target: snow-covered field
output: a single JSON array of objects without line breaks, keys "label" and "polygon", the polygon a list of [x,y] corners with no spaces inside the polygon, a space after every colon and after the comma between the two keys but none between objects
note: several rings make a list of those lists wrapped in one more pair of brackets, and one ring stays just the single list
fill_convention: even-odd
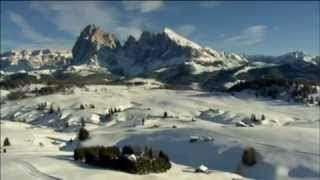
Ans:
[{"label": "snow-covered field", "polygon": [[[75,89],[73,94],[56,94],[15,101],[11,101],[1,105],[1,146],[5,137],[9,137],[12,146],[6,147],[1,148],[1,179],[5,180],[18,179],[80,179],[217,179],[319,179],[320,173],[320,156],[319,107],[307,107],[301,104],[288,104],[287,102],[267,99],[257,99],[251,95],[243,93],[233,96],[216,92],[211,93],[193,90],[181,91],[158,89],[152,89],[146,86],[89,86],[85,89]],[[147,146],[167,152],[174,167],[166,173],[143,175],[134,175],[116,171],[88,166],[72,160],[72,150],[78,143],[77,141],[69,142],[70,138],[75,140],[81,117],[85,119],[87,128],[90,132],[90,138],[82,143],[83,146],[96,145],[120,145],[131,144],[137,147]],[[249,146],[254,147],[258,153],[258,160],[256,166],[250,167],[242,165],[241,160],[243,149]],[[61,114],[55,113],[50,114],[45,110],[36,110],[38,104],[44,102],[61,108]],[[203,164],[211,170],[209,174],[194,173],[194,168]],[[265,120],[258,124],[248,123],[251,114],[255,114],[258,119],[265,114]],[[111,108],[119,108],[123,111],[113,114],[110,119],[106,119],[104,114]],[[83,110],[79,109],[80,104],[95,104],[95,109],[86,108]],[[197,136],[201,139],[193,144],[189,142],[190,136]],[[244,122],[247,127],[235,127],[238,121]],[[168,118],[163,118],[164,111],[168,113]],[[140,123],[144,117],[145,124]],[[201,140],[211,138],[211,141]],[[66,123],[70,125],[65,129]],[[4,148],[8,151],[2,153]]]}]

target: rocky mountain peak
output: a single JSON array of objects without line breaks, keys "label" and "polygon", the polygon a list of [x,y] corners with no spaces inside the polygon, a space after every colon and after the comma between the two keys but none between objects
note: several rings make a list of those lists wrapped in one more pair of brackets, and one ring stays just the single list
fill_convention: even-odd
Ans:
[{"label": "rocky mountain peak", "polygon": [[112,48],[116,48],[121,46],[119,41],[114,34],[105,32],[99,27],[93,24],[86,26],[80,34],[80,37],[78,38],[83,38],[89,40],[89,41],[98,45],[107,47]]},{"label": "rocky mountain peak", "polygon": [[[205,71],[211,71],[218,70],[222,68],[229,68],[242,65],[246,60],[237,54],[229,54],[221,52],[208,48],[204,48],[169,28],[164,28],[163,32],[158,33],[154,33],[146,31],[142,33],[139,39],[135,39],[133,36],[129,36],[123,47],[114,34],[106,32],[94,24],[89,24],[80,33],[72,49],[72,53],[73,57],[70,63],[71,67],[78,68],[93,68],[104,69],[110,72],[119,72],[129,75],[142,74],[146,72],[152,72],[158,69],[165,68],[169,68],[179,66],[189,66],[198,73]],[[43,51],[35,51],[30,54],[36,55],[50,54],[50,51],[47,50]],[[21,52],[21,55],[26,56],[27,52]],[[29,59],[28,57],[24,59]]]},{"label": "rocky mountain peak", "polygon": [[144,44],[148,44],[152,41],[153,41],[155,36],[157,35],[150,32],[146,31],[145,31],[143,32],[142,33],[139,39],[139,43]]},{"label": "rocky mountain peak", "polygon": [[315,62],[313,60],[314,57],[311,56],[302,51],[293,51],[280,56],[278,56],[276,61],[279,63],[299,64],[304,63],[310,63],[314,64]]},{"label": "rocky mountain peak", "polygon": [[96,55],[101,48],[107,48],[112,49],[121,48],[121,45],[119,41],[114,34],[105,32],[100,28],[97,26],[93,24],[86,26],[81,32],[73,48],[72,47],[73,60],[73,64],[80,64],[87,63],[89,59],[92,62],[92,58],[96,57]]},{"label": "rocky mountain peak", "polygon": [[303,59],[303,58],[308,56],[305,52],[301,51],[297,51],[299,50],[291,52],[290,52],[283,55],[281,56],[285,56],[290,57],[296,59]]},{"label": "rocky mountain peak", "polygon": [[136,45],[137,41],[135,38],[136,37],[134,37],[131,35],[130,35],[125,42],[123,46],[124,49],[127,49]]},{"label": "rocky mountain peak", "polygon": [[81,31],[80,36],[91,36],[92,35],[94,31],[95,31],[100,27],[98,27],[94,24],[90,24],[88,25]]}]

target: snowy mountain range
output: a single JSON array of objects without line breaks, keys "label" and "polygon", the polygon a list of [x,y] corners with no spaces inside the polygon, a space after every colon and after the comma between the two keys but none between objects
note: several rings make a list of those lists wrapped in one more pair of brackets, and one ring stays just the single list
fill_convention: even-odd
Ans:
[{"label": "snowy mountain range", "polygon": [[246,64],[247,60],[239,55],[235,54],[230,54],[219,52],[209,48],[205,48],[185,38],[166,27],[162,33],[143,32],[139,39],[135,39],[133,36],[129,36],[126,42],[122,46],[114,34],[103,32],[100,28],[93,25],[88,25],[81,33],[72,50],[73,58],[71,65],[74,66],[85,66],[85,65],[102,67],[112,72],[120,72],[128,76],[136,75],[165,68],[176,65],[186,65],[192,67],[194,73],[238,66]]},{"label": "snowy mountain range", "polygon": [[313,56],[309,55],[302,51],[294,51],[278,56],[266,56],[262,55],[246,56],[247,59],[252,62],[260,62],[278,64],[303,64],[320,65],[320,57],[318,56]]},{"label": "snowy mountain range", "polygon": [[155,33],[144,31],[138,40],[131,35],[122,45],[113,33],[105,32],[100,28],[95,25],[87,25],[81,32],[73,47],[71,52],[66,50],[30,50],[12,51],[1,54],[0,67],[2,72],[7,72],[30,71],[48,69],[52,70],[57,69],[62,69],[64,73],[71,73],[75,74],[89,71],[109,74],[113,74],[118,76],[133,77],[139,76],[156,78],[166,82],[181,82],[182,79],[188,83],[197,82],[211,82],[212,78],[216,82],[223,82],[252,79],[268,76],[278,76],[287,78],[312,79],[320,79],[319,75],[317,72],[320,68],[320,56],[311,56],[299,51],[289,53],[279,56],[266,56],[260,55],[256,56],[242,55],[231,53],[220,52],[210,48],[202,46],[182,36],[168,28],[164,28],[163,32]]},{"label": "snowy mountain range", "polygon": [[0,66],[2,71],[7,71],[12,72],[23,71],[21,70],[27,71],[37,69],[43,69],[63,67],[69,63],[72,57],[72,55],[68,50],[50,49],[44,49],[42,50],[15,50],[7,52],[1,54]]}]

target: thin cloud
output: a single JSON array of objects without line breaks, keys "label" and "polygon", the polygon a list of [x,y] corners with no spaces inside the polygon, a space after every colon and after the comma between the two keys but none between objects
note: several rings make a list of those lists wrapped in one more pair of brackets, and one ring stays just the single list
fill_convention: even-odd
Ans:
[{"label": "thin cloud", "polygon": [[122,3],[125,9],[129,11],[137,11],[141,13],[148,13],[153,11],[157,11],[161,9],[164,5],[164,2],[162,1],[122,1]]},{"label": "thin cloud", "polygon": [[22,34],[23,38],[26,38],[32,41],[50,41],[51,39],[34,30],[31,25],[29,25],[27,21],[21,16],[18,14],[13,12],[9,12],[9,20],[15,24],[19,29],[21,32],[21,36]]},{"label": "thin cloud", "polygon": [[114,2],[97,2],[91,1],[89,2],[32,2],[31,7],[41,13],[45,16],[47,16],[50,21],[56,25],[59,30],[67,33],[73,37],[77,37],[82,29],[89,24],[95,24],[102,28],[105,32],[115,33],[119,39],[123,40],[127,38],[127,36],[132,34],[133,36],[138,37],[141,33],[142,29],[145,19],[139,16],[131,17],[121,14],[110,4]]},{"label": "thin cloud", "polygon": [[[26,49],[35,49],[33,50],[42,49],[64,49],[71,50],[72,46],[72,45],[74,42],[74,40],[69,40],[57,39],[50,41],[43,41],[35,42],[37,41],[27,42],[23,42],[19,41],[19,42],[12,40],[8,39],[3,42],[0,43],[6,43],[6,48],[3,52],[13,49],[21,49],[19,50]],[[2,46],[3,48],[3,45]]]},{"label": "thin cloud", "polygon": [[281,28],[278,26],[273,26],[273,28],[271,28],[275,31],[277,31]]},{"label": "thin cloud", "polygon": [[71,40],[67,40],[63,39],[48,37],[37,31],[30,25],[24,17],[18,14],[13,12],[9,12],[8,15],[10,21],[16,25],[21,33],[20,35],[25,39],[29,39],[28,43],[22,42],[21,41],[17,42],[17,41],[4,38],[3,43],[6,43],[6,47],[7,46],[13,49],[21,49],[25,48],[32,49],[37,49],[42,48],[40,49],[53,48],[66,48],[70,49],[70,46]]},{"label": "thin cloud", "polygon": [[219,6],[224,2],[218,1],[201,1],[203,2],[199,2],[199,6],[203,8],[214,8]]},{"label": "thin cloud", "polygon": [[80,31],[88,24],[95,24],[102,27],[108,31],[107,27],[108,28],[113,29],[117,21],[117,14],[115,10],[111,6],[105,5],[101,2],[95,2],[89,1],[91,2],[31,2],[31,7],[41,13],[45,16],[57,26],[58,30],[65,32],[75,37],[79,35]]},{"label": "thin cloud", "polygon": [[139,38],[142,32],[143,27],[144,25],[144,21],[146,20],[139,18],[138,18],[131,21],[124,25],[119,25],[115,30],[116,34],[117,34],[121,41],[125,41],[130,35],[136,38],[136,39]]},{"label": "thin cloud", "polygon": [[243,30],[239,35],[233,36],[229,38],[225,39],[225,43],[229,44],[242,45],[253,45],[259,43],[263,41],[265,37],[267,26],[263,25],[253,25],[255,26],[251,26]]},{"label": "thin cloud", "polygon": [[196,27],[194,25],[190,24],[183,24],[185,25],[181,25],[175,28],[174,27],[175,31],[178,31],[176,32],[180,33],[185,36],[189,36],[196,31]]}]

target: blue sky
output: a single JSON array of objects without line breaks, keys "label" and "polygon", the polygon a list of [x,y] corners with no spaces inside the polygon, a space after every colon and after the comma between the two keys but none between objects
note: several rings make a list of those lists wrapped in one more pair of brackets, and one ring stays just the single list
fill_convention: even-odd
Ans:
[{"label": "blue sky", "polygon": [[1,52],[12,49],[37,48],[71,48],[81,30],[88,24],[96,24],[106,31],[115,33],[120,40],[124,41],[129,34],[139,37],[142,31],[146,30],[150,31],[161,32],[164,27],[168,27],[196,42],[201,45],[229,52],[256,54],[279,55],[290,51],[301,50],[314,55],[319,55],[319,43],[320,39],[319,1],[291,2],[287,1],[277,2],[268,1],[264,2],[244,1],[237,2],[225,1],[200,1],[176,2],[156,1],[148,2],[144,1],[134,2],[92,2],[58,2],[50,1],[42,2],[38,1],[30,2],[1,2]]}]

